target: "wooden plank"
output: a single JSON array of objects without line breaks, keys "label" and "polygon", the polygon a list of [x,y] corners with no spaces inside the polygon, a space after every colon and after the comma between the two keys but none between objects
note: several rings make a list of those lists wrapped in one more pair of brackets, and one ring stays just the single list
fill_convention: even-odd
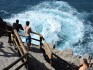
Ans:
[{"label": "wooden plank", "polygon": [[[31,37],[31,39],[35,40],[36,41],[41,41],[37,39]],[[18,34],[21,36],[26,37],[26,36],[22,34]]]},{"label": "wooden plank", "polygon": [[36,35],[41,36],[41,34],[34,32],[30,32]]},{"label": "wooden plank", "polygon": [[26,53],[26,54],[18,59],[8,66],[3,69],[4,70],[8,70],[16,64],[21,60],[27,56],[28,56],[28,53]]},{"label": "wooden plank", "polygon": [[39,40],[34,38],[30,38],[36,41],[41,41]]},{"label": "wooden plank", "polygon": [[20,52],[22,56],[24,55],[19,47],[19,45],[17,43],[15,38],[14,37],[14,41],[16,45],[16,46]]},{"label": "wooden plank", "polygon": [[24,64],[22,64],[18,67],[14,70],[18,70],[22,67],[28,62],[26,61],[24,62],[22,63]]},{"label": "wooden plank", "polygon": [[[21,46],[19,46],[16,40],[16,37],[13,38],[17,48],[18,48],[18,49],[20,53],[22,57],[24,54],[22,51],[22,50]],[[27,61],[25,58],[22,60]]]},{"label": "wooden plank", "polygon": [[22,49],[23,49],[24,53],[27,53],[28,52],[25,48],[24,44],[23,44],[21,39],[19,35],[15,29],[14,28],[14,32],[20,44]]},{"label": "wooden plank", "polygon": [[10,32],[11,34],[12,31],[0,28],[2,30],[7,31],[5,32]]},{"label": "wooden plank", "polygon": [[46,51],[45,52],[49,58],[50,60],[51,58],[52,52],[49,47],[45,44],[44,43],[42,48]]}]

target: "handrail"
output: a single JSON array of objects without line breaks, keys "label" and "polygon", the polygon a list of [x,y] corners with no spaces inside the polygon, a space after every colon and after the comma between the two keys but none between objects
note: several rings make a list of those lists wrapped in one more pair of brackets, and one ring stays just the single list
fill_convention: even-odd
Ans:
[{"label": "handrail", "polygon": [[7,30],[0,28],[0,29],[11,33],[13,31]]},{"label": "handrail", "polygon": [[[30,38],[36,41],[39,41],[40,42],[40,48],[43,48],[48,56],[50,60],[52,58],[52,51],[48,44],[42,35],[40,34],[35,32],[31,32],[32,34],[38,35],[40,37],[40,40],[34,38]],[[23,50],[24,53],[27,53],[28,51],[25,49],[25,46],[23,44],[21,39],[20,36],[25,36],[25,35],[19,34],[17,33],[16,29],[13,30],[14,31],[14,35],[16,35],[17,38],[19,42],[20,45],[19,47],[21,47]],[[42,41],[45,42],[46,45],[43,44]],[[18,47],[19,51],[21,52],[21,55],[22,55],[22,53]],[[42,46],[45,46],[46,47],[46,49],[43,47]],[[17,45],[18,46],[18,45]],[[47,50],[48,49],[48,50]]]},{"label": "handrail", "polygon": [[[25,35],[21,34],[18,35],[20,36],[27,37]],[[37,41],[41,41],[39,40],[34,38],[30,38]]]},{"label": "handrail", "polygon": [[[13,30],[15,35],[16,35],[17,38],[20,43],[22,50],[23,48],[24,53],[27,53],[27,50],[25,49],[21,39],[19,36],[19,35],[16,30],[15,28],[14,30]],[[0,28],[1,29],[8,32],[13,32],[11,31]]]},{"label": "handrail", "polygon": [[20,48],[19,47],[18,43],[17,43],[15,38],[14,37],[14,41],[16,45],[17,48],[18,46],[18,50],[19,50],[21,55],[23,56],[25,54],[22,53]]},{"label": "handrail", "polygon": [[8,66],[2,70],[7,70],[14,66],[14,65],[20,61],[28,55],[28,53],[25,54],[21,57]]},{"label": "handrail", "polygon": [[22,49],[23,49],[24,53],[27,53],[27,50],[25,48],[25,46],[24,46],[20,37],[16,30],[14,28],[14,32],[20,44]]},{"label": "handrail", "polygon": [[[50,60],[52,56],[51,54],[52,54],[52,51],[50,47],[44,38],[41,34],[35,32],[31,32],[32,34],[38,35],[40,37],[40,40],[34,38],[31,38],[32,40],[39,41],[40,42],[40,48],[43,48],[45,51],[49,58]],[[25,37],[25,35],[22,34],[19,34],[21,36]],[[42,47],[43,45],[44,47]],[[42,41],[44,41],[42,42]],[[45,42],[43,43],[43,42]],[[44,43],[46,43],[44,44]],[[46,45],[45,45],[46,44]],[[48,49],[48,50],[47,50]]]},{"label": "handrail", "polygon": [[[18,59],[11,64],[2,70],[7,70],[14,66],[15,64],[22,60],[24,61],[23,64],[16,68],[17,69],[19,69],[20,68],[28,62],[28,54],[27,50],[26,50],[24,45],[19,35],[16,30],[15,28],[13,31],[14,32],[13,36],[13,40],[18,50],[21,54],[21,58]],[[17,40],[18,40],[18,41],[17,42]],[[19,44],[18,45],[18,43],[19,43]]]},{"label": "handrail", "polygon": [[[12,33],[13,32],[13,36],[15,36],[15,37],[13,37],[13,40],[16,45],[22,56],[18,59],[15,61],[13,63],[6,67],[3,70],[9,70],[11,67],[13,67],[14,65],[17,64],[19,61],[24,60],[24,62],[23,62],[24,63],[16,68],[16,69],[19,69],[28,62],[28,53],[23,44],[22,41],[18,33],[17,32],[15,28],[13,31],[7,30],[7,29],[2,29],[2,28],[0,28],[2,30],[6,31],[6,32],[9,32]],[[18,45],[17,39],[18,39],[20,45]],[[20,49],[22,49],[21,51]],[[19,47],[19,46],[21,46]],[[21,47],[21,48],[20,48]]]},{"label": "handrail", "polygon": [[[37,40],[38,39],[30,38],[37,41],[40,41],[40,48],[43,48],[45,52],[48,55],[48,57],[50,60],[52,59],[52,51],[48,43],[46,41],[43,36],[40,34],[35,32],[30,32],[37,35],[40,37],[40,40]],[[45,46],[43,42],[45,42],[46,45]],[[44,46],[44,47],[41,46]],[[42,41],[44,41],[42,42]],[[47,49],[48,49],[48,50]]]},{"label": "handrail", "polygon": [[28,62],[26,61],[24,62],[22,62],[24,63],[15,69],[16,70],[18,70]]},{"label": "handrail", "polygon": [[[19,46],[18,43],[17,41],[17,43],[15,42],[18,49],[21,54],[21,56],[22,56],[27,53],[28,53],[28,52],[25,47],[19,35],[16,30],[15,28],[14,30],[14,34],[17,36],[13,39],[16,39],[17,38],[19,42]],[[26,59],[22,59],[25,61],[26,61]]]},{"label": "handrail", "polygon": [[35,32],[31,32],[31,33],[39,35],[41,38],[42,36],[42,40],[46,42],[44,43],[46,43],[48,47],[51,51],[52,53],[52,51],[48,44],[44,38],[41,34]]},{"label": "handrail", "polygon": [[52,52],[52,51],[45,39],[44,40],[51,52]]},{"label": "handrail", "polygon": [[[3,69],[3,70],[7,70],[14,66],[15,64],[18,63],[19,61],[23,59],[24,60],[23,64],[16,68],[17,69],[21,68],[22,66],[28,62],[28,59],[26,59],[28,57],[28,51],[25,48],[24,44],[22,42],[21,38],[20,38],[20,35],[22,36],[25,36],[25,35],[21,35],[21,34],[19,35],[15,29],[13,31],[15,36],[17,37],[15,38],[16,41],[16,38],[17,38],[20,44],[20,46],[21,48],[18,48],[19,51],[21,52],[22,57],[21,57],[18,60],[14,61],[13,63],[6,67],[6,68]],[[61,58],[52,52],[52,51],[48,43],[46,41],[43,36],[40,34],[35,32],[30,32],[36,35],[38,35],[40,37],[40,40],[34,38],[30,38],[34,40],[39,41],[40,42],[40,48],[43,48],[45,52],[45,54],[47,54],[50,61],[50,63],[53,61],[53,57],[56,57],[57,59],[62,60]],[[5,30],[5,31],[7,31],[7,32],[13,32],[8,30]],[[22,51],[19,50],[22,48],[23,51],[23,54],[22,54]],[[47,48],[48,48],[48,51],[47,51]],[[66,63],[65,61],[62,61]],[[0,28],[1,30],[2,28]],[[44,44],[43,42],[45,42]],[[18,46],[18,44],[16,44]],[[44,47],[41,47],[44,46]],[[69,64],[68,65],[70,66]],[[3,29],[4,30],[4,29]],[[42,41],[43,41],[43,42]],[[16,43],[16,42],[15,42]],[[25,60],[24,59],[25,59]]]}]

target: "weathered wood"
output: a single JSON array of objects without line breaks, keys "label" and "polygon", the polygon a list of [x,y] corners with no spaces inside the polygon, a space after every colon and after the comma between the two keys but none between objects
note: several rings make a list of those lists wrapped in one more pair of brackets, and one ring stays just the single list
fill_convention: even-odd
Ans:
[{"label": "weathered wood", "polygon": [[[40,48],[43,48],[45,52],[45,53],[51,61],[52,57],[52,51],[50,47],[45,40],[42,35],[39,34],[34,32],[30,32],[36,35],[39,35],[40,39],[40,40],[34,38],[30,38],[33,40],[41,42],[40,43]],[[20,37],[17,35],[16,31],[14,31],[19,41],[21,46],[23,46],[22,43],[22,41],[20,41]],[[19,35],[24,36],[26,35],[21,35],[21,34]],[[44,42],[44,43],[43,44],[43,42]],[[23,49],[24,49],[24,48],[23,47]]]},{"label": "weathered wood", "polygon": [[[31,40],[39,41],[41,40],[36,39],[31,37]],[[21,36],[26,37],[26,36],[22,34],[18,34]]]},{"label": "weathered wood", "polygon": [[11,34],[12,31],[0,28],[0,30],[5,30],[3,31],[10,32]]},{"label": "weathered wood", "polygon": [[[14,40],[16,44],[16,46],[21,54],[22,57],[24,54],[27,53],[27,50],[25,49],[25,47],[20,37],[19,37],[19,35],[16,30],[15,30],[14,34],[16,32],[16,35],[15,35],[16,37],[14,37]],[[18,43],[17,43],[16,38],[18,39],[20,45],[18,45]],[[28,60],[24,58],[23,60],[26,61]],[[17,35],[17,36],[16,35]],[[27,56],[28,57],[28,56]]]},{"label": "weathered wood", "polygon": [[26,64],[27,64],[27,61],[24,61],[26,62],[22,62],[24,63],[22,64],[15,69],[16,70],[18,70]]},{"label": "weathered wood", "polygon": [[21,50],[21,49],[17,43],[16,39],[14,37],[14,41],[16,45],[16,46],[20,52],[22,56],[24,55]]},{"label": "weathered wood", "polygon": [[16,30],[14,28],[14,32],[20,44],[22,49],[23,49],[24,53],[27,53],[28,52],[25,48],[24,44],[23,44],[21,39]]},{"label": "weathered wood", "polygon": [[41,36],[41,34],[34,32],[30,32],[36,35]]},{"label": "weathered wood", "polygon": [[28,55],[28,53],[25,53],[27,54],[23,54],[25,55],[19,58],[19,59],[15,61],[11,64],[3,69],[4,70],[8,70],[20,61]]},{"label": "weathered wood", "polygon": [[45,51],[45,52],[50,60],[51,58],[52,52],[49,47],[45,44],[43,42],[43,47],[42,47]]},{"label": "weathered wood", "polygon": [[36,41],[39,41],[40,43],[40,40],[34,38],[30,38]]},{"label": "weathered wood", "polygon": [[42,48],[42,37],[40,37],[40,48]]}]

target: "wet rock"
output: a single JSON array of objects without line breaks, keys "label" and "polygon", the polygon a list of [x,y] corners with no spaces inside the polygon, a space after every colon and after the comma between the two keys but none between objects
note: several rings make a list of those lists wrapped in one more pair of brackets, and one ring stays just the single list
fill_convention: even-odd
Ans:
[{"label": "wet rock", "polygon": [[84,58],[89,59],[90,55],[89,57],[89,54],[85,54],[81,57]]},{"label": "wet rock", "polygon": [[83,60],[84,58],[87,59],[88,63],[90,62],[90,58],[89,54],[84,54],[82,57]]},{"label": "wet rock", "polygon": [[72,49],[67,49],[62,53],[64,54],[73,55],[73,53]]}]

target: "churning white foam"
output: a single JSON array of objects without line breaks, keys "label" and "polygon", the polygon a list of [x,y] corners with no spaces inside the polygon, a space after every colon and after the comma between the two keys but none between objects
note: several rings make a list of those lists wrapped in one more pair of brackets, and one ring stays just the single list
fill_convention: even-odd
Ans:
[{"label": "churning white foam", "polygon": [[83,50],[85,50],[82,45],[74,45],[80,42],[82,42],[84,35],[84,31],[85,33],[84,29],[85,27],[82,20],[80,19],[79,19],[78,15],[79,13],[72,7],[67,3],[66,2],[58,1],[54,1],[52,2],[45,2],[41,3],[38,5],[31,7],[30,7],[26,10],[23,12],[17,14],[13,14],[15,15],[11,16],[11,18],[5,19],[7,21],[11,23],[15,22],[16,19],[19,19],[20,21],[20,25],[21,23],[24,27],[26,21],[30,21],[30,26],[32,29],[32,30],[41,34],[42,34],[48,43],[51,43],[56,45],[56,48],[60,49],[60,50],[68,48],[74,49],[72,50],[77,54],[85,53],[85,51]]}]

